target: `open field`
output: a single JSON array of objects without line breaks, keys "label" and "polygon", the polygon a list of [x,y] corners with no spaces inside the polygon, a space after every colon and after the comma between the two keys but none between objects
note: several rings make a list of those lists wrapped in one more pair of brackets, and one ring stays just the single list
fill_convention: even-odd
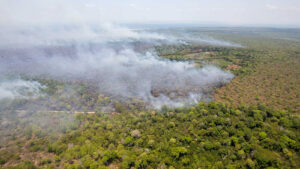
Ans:
[{"label": "open field", "polygon": [[198,46],[190,47],[186,46],[170,48],[169,51],[176,51],[174,52],[161,52],[162,56],[170,59],[181,60],[190,60],[200,65],[207,63],[216,64],[225,69],[227,69],[234,73],[236,76],[230,83],[217,90],[215,97],[216,101],[238,105],[242,104],[251,105],[256,105],[263,104],[275,108],[288,110],[298,112],[300,111],[300,81],[300,42],[299,40],[300,34],[298,29],[286,30],[282,29],[252,28],[240,28],[226,29],[200,28],[199,34],[205,32],[205,34],[222,39],[229,40],[241,44],[243,48],[208,47]]}]

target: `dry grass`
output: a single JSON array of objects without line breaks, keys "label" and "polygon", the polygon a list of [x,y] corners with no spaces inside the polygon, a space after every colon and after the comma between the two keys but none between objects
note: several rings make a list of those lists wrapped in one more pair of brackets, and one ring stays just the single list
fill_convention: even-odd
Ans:
[{"label": "dry grass", "polygon": [[216,91],[215,97],[216,101],[224,102],[229,103],[236,105],[240,104],[253,105],[263,104],[274,108],[292,110],[299,112],[300,110],[300,63],[299,58],[291,58],[285,61],[272,61],[262,64],[258,65],[255,72],[248,75],[242,76],[237,76],[232,82],[221,88]]}]

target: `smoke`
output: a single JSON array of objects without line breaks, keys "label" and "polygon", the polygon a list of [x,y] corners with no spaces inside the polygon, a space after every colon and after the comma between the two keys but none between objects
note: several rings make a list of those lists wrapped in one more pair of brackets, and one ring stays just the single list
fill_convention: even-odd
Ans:
[{"label": "smoke", "polygon": [[207,36],[203,36],[203,35],[199,37],[199,36],[197,37],[193,36],[195,37],[188,35],[184,35],[183,39],[187,39],[185,40],[195,44],[199,44],[210,45],[216,46],[231,47],[236,47],[240,48],[243,47],[241,44],[230,42],[222,40],[216,39],[212,37]]},{"label": "smoke", "polygon": [[3,99],[7,99],[11,100],[16,99],[21,99],[36,98],[40,96],[41,95],[40,90],[41,88],[45,88],[45,86],[43,86],[39,83],[34,81],[27,81],[20,79],[15,79],[11,80],[0,80],[0,101]]},{"label": "smoke", "polygon": [[105,45],[104,44],[112,43],[120,45],[137,42],[147,44],[152,46],[166,44],[170,45],[187,44],[210,45],[214,46],[237,47],[243,47],[239,44],[214,38],[203,34],[195,34],[193,29],[189,33],[189,29],[185,30],[177,29],[146,29],[131,29],[114,24],[108,23],[103,23],[101,24],[76,24],[66,25],[62,24],[48,25],[15,26],[0,26],[0,49],[7,49],[29,48],[41,46],[49,46],[84,45],[93,43]]},{"label": "smoke", "polygon": [[[132,98],[138,98],[151,103],[155,108],[163,105],[178,106],[203,100],[211,100],[211,94],[215,88],[228,82],[233,78],[232,74],[210,65],[204,66],[200,68],[189,62],[180,62],[168,60],[158,57],[152,47],[163,44],[172,45],[195,43],[199,44],[225,46],[237,46],[235,44],[207,37],[202,37],[182,31],[161,32],[154,29],[134,30],[108,23],[124,20],[129,16],[114,15],[120,12],[122,8],[116,8],[121,2],[112,7],[110,3],[94,1],[46,0],[41,1],[31,0],[24,1],[10,0],[2,0],[0,4],[0,75],[13,74],[27,74],[42,77],[48,77],[60,80],[84,81],[97,86],[100,92],[123,99]],[[25,96],[8,87],[1,89],[3,96],[13,98]],[[38,93],[38,90],[28,90],[28,93]],[[34,83],[30,86],[40,86],[34,82],[27,83]],[[131,8],[126,14],[131,13]]]},{"label": "smoke", "polygon": [[[211,99],[210,95],[215,87],[222,85],[230,81],[234,76],[230,73],[222,70],[212,65],[208,65],[200,68],[196,68],[193,63],[187,62],[171,61],[159,57],[153,52],[136,50],[138,45],[142,46],[146,44],[151,46],[163,43],[177,43],[174,39],[166,38],[167,36],[151,32],[140,31],[138,32],[123,28],[110,25],[105,25],[100,27],[85,27],[81,26],[59,27],[55,27],[41,30],[37,29],[18,31],[20,33],[6,34],[8,40],[1,40],[2,46],[15,44],[13,49],[8,48],[0,50],[0,54],[4,57],[0,57],[0,73],[4,74],[11,73],[19,74],[23,73],[38,76],[51,77],[56,79],[73,80],[83,80],[97,85],[100,92],[126,99],[127,98],[137,98],[149,103],[157,109],[163,105],[176,106],[192,103],[202,100],[206,101]],[[16,96],[19,94],[6,89],[6,95],[11,95]]]},{"label": "smoke", "polygon": [[207,31],[203,31],[200,27],[198,31],[197,28],[191,27],[187,27],[185,28],[176,28],[152,29],[151,32],[156,32],[162,34],[166,37],[167,37],[169,43],[175,43],[187,44],[206,45],[216,46],[231,47],[240,48],[244,47],[241,44],[215,38],[207,34]]},{"label": "smoke", "polygon": [[0,34],[1,38],[0,43],[0,48],[4,49],[9,48],[26,48],[35,46],[55,46],[59,45],[61,46],[73,44],[76,45],[83,45],[88,43],[107,44],[105,43],[128,42],[132,42],[137,41],[148,42],[161,41],[163,40],[167,42],[167,37],[164,36],[155,32],[151,33],[143,31],[137,32],[131,30],[127,28],[107,23],[103,24],[98,24],[88,25],[84,24],[64,25],[57,25],[17,27],[15,26],[4,26],[0,27]]},{"label": "smoke", "polygon": [[[151,103],[151,105],[158,108],[163,105],[178,106],[196,102],[200,100],[207,101],[212,99],[211,94],[215,88],[228,82],[233,78],[232,74],[211,65],[196,68],[192,62],[172,61],[158,57],[152,47],[163,44],[170,44],[175,45],[192,42],[199,42],[208,44],[223,45],[225,42],[212,39],[206,40],[200,40],[186,33],[161,33],[154,30],[150,31],[142,30],[137,31],[122,27],[110,24],[101,24],[87,25],[83,24],[81,25],[58,25],[22,27],[1,27],[0,54],[0,74],[27,74],[35,76],[50,77],[56,79],[85,81],[98,86],[100,92],[113,96],[117,96],[122,99],[131,98],[137,98]],[[8,83],[2,83],[2,97],[24,97],[24,94],[19,92],[22,85],[28,88],[27,91],[33,96],[37,96],[40,85],[35,82],[14,81],[12,86]],[[229,41],[226,45],[230,46]]]}]

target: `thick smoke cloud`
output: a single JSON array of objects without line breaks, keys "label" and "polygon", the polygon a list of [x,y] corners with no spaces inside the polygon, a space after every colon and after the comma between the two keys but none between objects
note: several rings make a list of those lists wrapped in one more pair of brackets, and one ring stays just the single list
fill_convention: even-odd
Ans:
[{"label": "thick smoke cloud", "polygon": [[178,106],[203,100],[207,100],[211,99],[208,94],[212,91],[215,86],[223,85],[232,79],[233,75],[214,66],[205,66],[201,68],[195,68],[193,63],[185,62],[171,61],[158,57],[155,53],[148,50],[137,50],[137,46],[163,44],[161,43],[174,44],[178,43],[176,37],[170,38],[166,38],[171,35],[162,35],[154,32],[136,31],[110,25],[106,25],[99,27],[82,27],[84,26],[54,27],[45,29],[37,28],[30,30],[16,31],[11,34],[7,32],[5,40],[1,40],[0,74],[13,73],[19,74],[21,73],[67,80],[83,80],[96,84],[101,92],[122,98],[138,98],[151,103],[155,107],[159,108],[163,105]]}]

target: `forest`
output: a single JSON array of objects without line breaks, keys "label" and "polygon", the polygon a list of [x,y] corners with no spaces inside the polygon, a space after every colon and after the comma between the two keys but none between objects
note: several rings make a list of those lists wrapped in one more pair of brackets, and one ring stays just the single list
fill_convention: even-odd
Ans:
[{"label": "forest", "polygon": [[[39,74],[11,72],[5,74],[5,79],[13,79],[18,78],[27,82],[38,82],[40,93],[37,97],[35,89],[26,93],[30,98],[0,99],[0,168],[22,169],[49,168],[83,169],[110,168],[135,168],[139,169],[150,168],[170,169],[189,168],[226,168],[230,169],[247,168],[300,168],[300,162],[300,80],[300,29],[290,30],[285,29],[257,28],[188,28],[184,30],[193,36],[203,35],[226,41],[231,41],[232,45],[222,44],[204,44],[192,41],[186,44],[170,44],[137,46],[137,48],[150,49],[155,51],[160,59],[165,63],[173,64],[179,62],[193,64],[199,70],[205,69],[205,65],[213,65],[232,74],[233,78],[228,82],[215,82],[204,84],[201,90],[195,87],[197,76],[186,75],[193,83],[186,83],[185,89],[179,82],[168,76],[163,83],[155,82],[162,85],[168,80],[178,85],[169,89],[167,84],[156,90],[151,90],[151,99],[147,100],[143,95],[129,93],[138,85],[128,89],[129,96],[123,95],[116,95],[114,91],[105,92],[107,88],[105,82],[100,90],[96,78],[100,77],[89,71],[77,78],[64,76],[44,76],[53,72],[47,71]],[[200,92],[205,99],[199,99],[191,104],[176,105],[178,98],[187,98],[190,91]],[[173,103],[155,107],[157,101],[166,101],[161,95],[168,97],[167,103]],[[131,83],[130,78],[118,82]],[[157,29],[158,34],[167,30]],[[63,52],[72,54],[72,49]],[[173,28],[175,32],[180,31]],[[173,69],[169,71],[174,74]],[[182,76],[186,77],[183,71]]]}]

